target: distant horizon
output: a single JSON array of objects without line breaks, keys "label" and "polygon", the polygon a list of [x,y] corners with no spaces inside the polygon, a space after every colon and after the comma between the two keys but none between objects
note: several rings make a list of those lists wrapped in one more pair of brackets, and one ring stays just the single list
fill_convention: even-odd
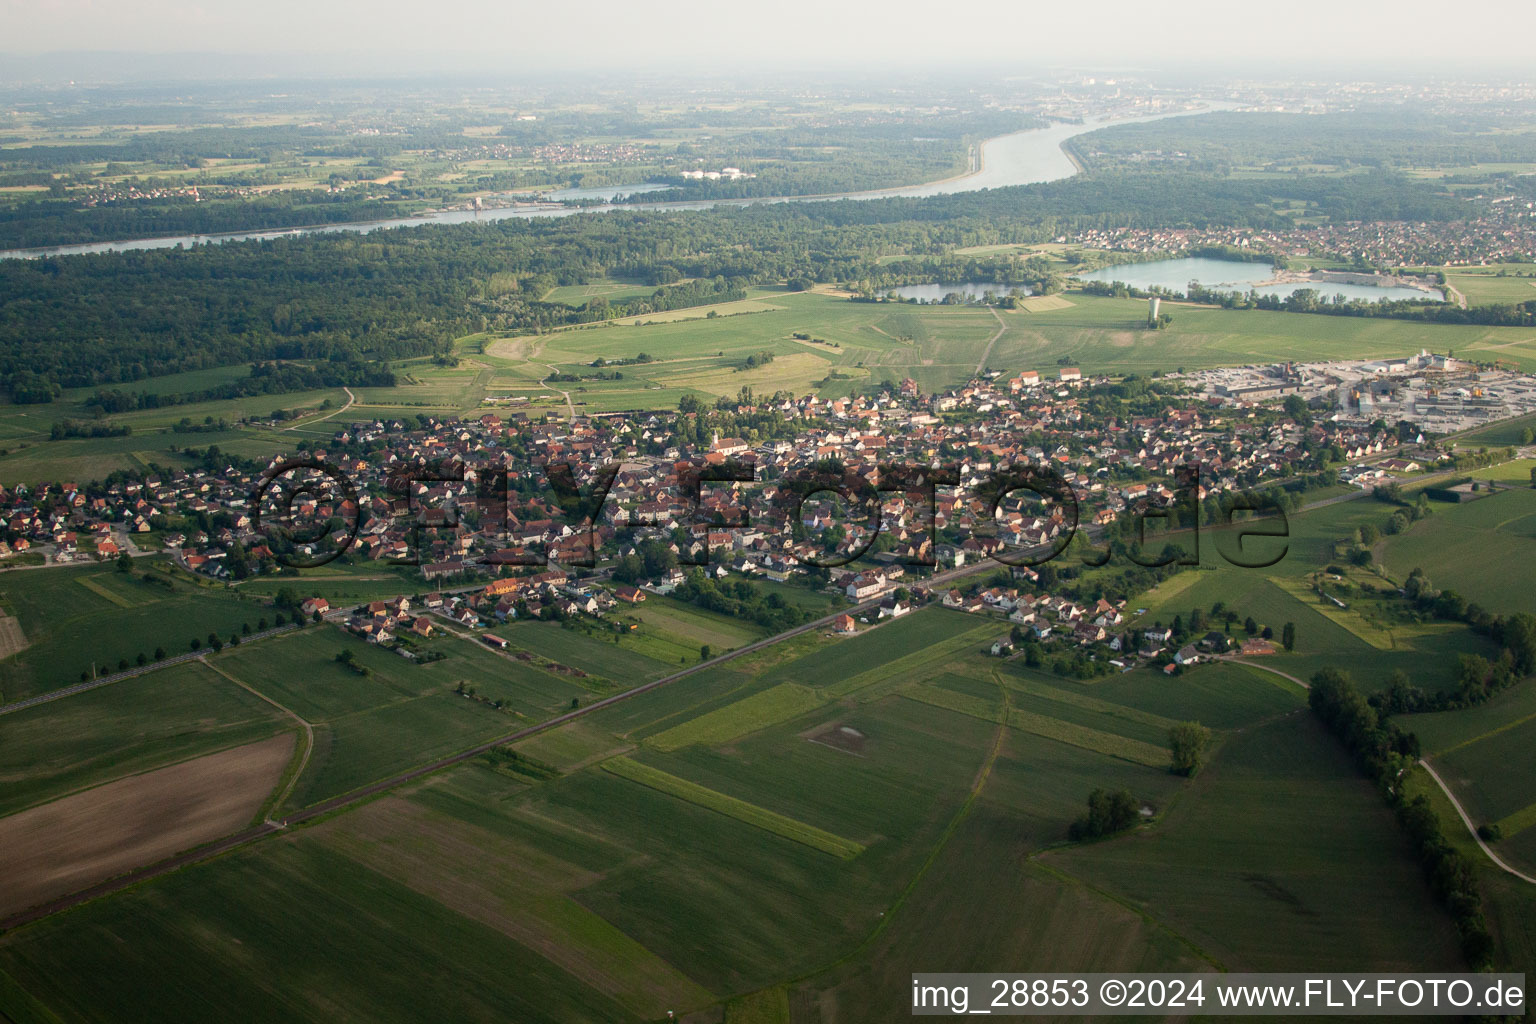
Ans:
[{"label": "distant horizon", "polygon": [[918,63],[907,60],[845,61],[832,68],[811,59],[719,64],[669,61],[666,68],[604,61],[599,68],[575,61],[510,67],[497,63],[490,54],[449,55],[438,53],[393,53],[364,50],[330,52],[330,64],[317,68],[312,51],[254,53],[213,50],[148,51],[84,49],[29,53],[0,51],[0,88],[83,86],[147,86],[197,81],[227,84],[279,82],[302,84],[389,82],[515,84],[579,79],[590,85],[617,79],[724,81],[747,77],[764,84],[794,79],[805,84],[878,85],[895,88],[939,80],[957,82],[1052,79],[1073,75],[1115,75],[1192,86],[1229,82],[1374,82],[1408,84],[1448,80],[1536,87],[1529,58],[1510,58],[1504,63],[1489,58],[1398,61],[1335,58],[1271,63],[1236,58],[1162,63],[1128,57],[1038,59],[1032,62],[993,60]]},{"label": "distant horizon", "polygon": [[[365,72],[386,76],[497,72],[507,75],[664,69],[670,73],[918,71],[922,73],[1063,67],[1140,68],[1171,74],[1208,70],[1271,77],[1281,71],[1349,78],[1461,73],[1531,78],[1529,39],[1536,35],[1536,6],[1469,0],[1449,16],[1443,7],[1421,0],[1348,4],[1294,0],[1282,12],[1245,15],[1220,0],[1182,0],[1153,9],[1138,0],[1101,0],[1092,8],[1031,8],[990,0],[940,12],[911,0],[834,5],[788,0],[767,11],[725,5],[688,10],[668,5],[589,0],[575,20],[526,3],[444,0],[428,9],[394,0],[334,0],[323,5],[281,0],[253,9],[205,0],[139,0],[131,4],[62,0],[43,5],[4,0],[8,31],[0,83],[55,77],[93,78],[102,63],[138,79],[287,73],[295,68],[319,78]],[[142,67],[166,61],[193,67]]]}]

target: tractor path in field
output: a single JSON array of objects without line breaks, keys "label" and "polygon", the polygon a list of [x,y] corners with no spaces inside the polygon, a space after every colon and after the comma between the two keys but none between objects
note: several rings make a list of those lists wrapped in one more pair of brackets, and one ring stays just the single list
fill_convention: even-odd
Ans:
[{"label": "tractor path in field", "polygon": [[[568,420],[574,420],[575,416],[574,406],[569,391],[553,387],[547,383],[548,377],[539,382],[541,387],[559,394],[563,396],[566,406]],[[546,363],[540,363],[550,370],[551,376],[561,372],[556,366]]]},{"label": "tractor path in field", "polygon": [[[1511,866],[1498,856],[1478,834],[1475,824],[1457,797],[1428,760],[1422,757],[1418,762],[1442,791],[1454,807],[1474,841],[1494,865],[1511,875],[1531,884],[1536,884],[1536,879]],[[1255,662],[1230,657],[1226,660],[1281,676],[1309,691],[1311,686],[1298,678],[1273,667]]]},{"label": "tractor path in field", "polygon": [[304,736],[304,743],[297,765],[288,782],[272,801],[270,813],[275,815],[291,795],[308,764],[314,747],[314,731],[312,725],[294,711],[246,683],[212,662],[205,655],[197,659],[218,674],[291,718],[301,726]]},{"label": "tractor path in field", "polygon": [[1450,801],[1476,843],[1493,864],[1509,874],[1528,883],[1536,885],[1536,878],[1521,872],[1504,861],[1492,850],[1479,834],[1470,816],[1461,803],[1432,765],[1427,759],[1421,758],[1418,763],[1422,766]]},{"label": "tractor path in field", "polygon": [[329,413],[295,423],[280,430],[284,431],[291,431],[330,419],[350,409],[356,403],[356,397],[349,387],[342,387],[347,396],[347,402],[342,406]]},{"label": "tractor path in field", "polygon": [[998,330],[989,338],[975,371],[979,376],[985,368],[987,360],[996,342],[1008,329],[1008,325],[993,306],[987,306],[988,310],[998,323]]}]

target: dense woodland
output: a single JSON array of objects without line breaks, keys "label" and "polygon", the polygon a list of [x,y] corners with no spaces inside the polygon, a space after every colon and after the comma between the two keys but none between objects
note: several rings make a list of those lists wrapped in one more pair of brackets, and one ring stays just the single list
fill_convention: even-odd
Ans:
[{"label": "dense woodland", "polygon": [[1070,148],[1088,167],[1098,169],[1153,160],[1173,161],[1199,172],[1224,175],[1235,166],[1281,169],[1321,165],[1343,168],[1463,167],[1479,163],[1527,163],[1536,161],[1536,136],[1522,117],[1488,112],[1471,118],[1464,110],[1451,115],[1409,111],[1394,107],[1375,107],[1353,112],[1316,115],[1281,113],[1215,113],[1202,117],[1116,125],[1069,141]]},{"label": "dense woodland", "polygon": [[[917,253],[922,273],[942,279],[958,273],[1007,275],[1001,267],[952,257],[954,247],[1047,240],[1067,230],[1117,226],[1284,225],[1274,203],[1301,196],[1321,202],[1346,219],[1454,220],[1466,206],[1425,184],[1374,171],[1345,178],[1299,178],[1276,182],[1235,181],[1188,174],[1095,174],[1047,184],[934,197],[750,207],[685,212],[629,211],[541,220],[412,227],[376,233],[300,236],[201,247],[0,262],[0,385],[21,400],[45,400],[60,387],[117,385],[160,374],[276,359],[371,362],[445,352],[455,337],[478,331],[533,331],[615,315],[640,314],[733,296],[745,285],[786,281],[896,283],[914,269],[878,263],[881,256]],[[552,285],[580,283],[607,276],[656,282],[658,294],[620,307],[576,309],[540,299]],[[1025,264],[1000,283],[1039,283]],[[685,278],[705,281],[671,292],[666,287]]]}]

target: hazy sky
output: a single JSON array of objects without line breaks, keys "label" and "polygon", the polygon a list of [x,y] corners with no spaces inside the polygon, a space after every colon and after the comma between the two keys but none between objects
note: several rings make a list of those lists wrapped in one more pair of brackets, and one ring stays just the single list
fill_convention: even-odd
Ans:
[{"label": "hazy sky", "polygon": [[995,0],[955,3],[906,0],[776,0],[768,3],[721,0],[588,0],[573,5],[516,0],[0,0],[0,53],[33,55],[57,51],[218,52],[281,61],[282,55],[330,53],[356,71],[358,55],[408,55],[409,67],[536,69],[585,66],[674,68],[685,65],[713,68],[795,66],[1014,64],[1025,67],[1107,62],[1168,66],[1189,62],[1263,61],[1268,71],[1292,61],[1329,63],[1342,72],[1392,66],[1407,70],[1430,63],[1489,64],[1517,71],[1535,67],[1536,5],[1528,0],[1465,0],[1451,5],[1427,0],[1292,0],[1274,5],[1252,0],[1099,0],[1053,4]]}]

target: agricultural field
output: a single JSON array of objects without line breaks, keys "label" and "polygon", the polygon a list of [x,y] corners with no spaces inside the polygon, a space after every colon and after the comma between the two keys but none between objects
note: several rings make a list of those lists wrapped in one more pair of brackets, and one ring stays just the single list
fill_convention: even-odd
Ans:
[{"label": "agricultural field", "polygon": [[[496,372],[489,385],[494,392],[561,400],[539,381],[551,372],[589,373],[592,361],[650,355],[652,362],[618,367],[625,379],[560,385],[578,406],[594,411],[671,407],[683,393],[711,400],[749,385],[759,395],[781,389],[835,396],[869,384],[911,376],[927,391],[961,384],[983,363],[996,369],[1053,372],[1062,358],[1074,360],[1087,373],[1118,374],[1263,362],[1282,351],[1301,359],[1354,358],[1409,354],[1423,348],[1475,352],[1497,345],[1500,357],[1536,368],[1536,347],[1520,347],[1528,339],[1514,329],[1452,326],[1181,306],[1170,328],[1157,332],[1144,331],[1145,303],[1073,293],[1015,311],[992,312],[979,307],[852,302],[824,291],[798,293],[760,289],[745,301],[566,329],[541,338],[473,339],[460,344]],[[741,368],[748,354],[772,352],[774,361],[751,371]],[[793,337],[803,333],[823,343]]]},{"label": "agricultural field", "polygon": [[[293,792],[293,807],[303,807],[549,717],[591,693],[576,681],[499,655],[471,641],[450,637],[431,642],[445,657],[418,665],[329,627],[312,627],[299,634],[221,654],[214,662],[220,671],[285,707],[314,728],[314,751]],[[366,675],[335,660],[346,650]],[[458,694],[459,687],[474,691],[474,700]]]},{"label": "agricultural field", "polygon": [[293,727],[273,708],[202,664],[189,661],[66,698],[0,716],[0,814],[8,814],[120,778],[256,741]]},{"label": "agricultural field", "polygon": [[[1418,562],[1405,564],[1391,553],[1401,538],[1437,524],[1452,506],[1433,503],[1434,514],[1399,537],[1386,538],[1375,570],[1351,568],[1340,580],[1327,580],[1332,589],[1350,588],[1342,609],[1312,590],[1317,573],[1344,561],[1333,548],[1365,523],[1380,526],[1389,516],[1392,506],[1362,497],[1287,516],[1289,535],[1286,539],[1256,538],[1245,541],[1246,557],[1262,560],[1284,554],[1272,567],[1244,569],[1225,560],[1236,553],[1236,541],[1223,530],[1202,529],[1199,539],[1201,566],[1184,571],[1133,601],[1132,609],[1145,609],[1131,621],[1136,628],[1171,624],[1176,615],[1187,620],[1195,608],[1208,617],[1217,602],[1239,615],[1229,635],[1244,640],[1243,622],[1248,618],[1272,630],[1277,643],[1287,622],[1296,624],[1296,649],[1261,659],[1265,665],[1304,681],[1321,668],[1346,665],[1358,683],[1369,690],[1383,684],[1394,671],[1405,671],[1417,685],[1432,691],[1451,687],[1461,654],[1497,654],[1489,642],[1457,623],[1416,620],[1394,596],[1399,583]],[[1205,628],[1223,628],[1219,621]],[[1189,546],[1187,533],[1180,541]]]},{"label": "agricultural field", "polygon": [[[507,639],[514,649],[578,668],[594,676],[612,680],[615,684],[633,685],[674,672],[679,667],[675,661],[663,661],[627,647],[612,633],[601,634],[549,623],[520,621],[496,627],[489,633]],[[699,651],[696,644],[688,653],[690,662],[697,660]]]},{"label": "agricultural field", "polygon": [[633,281],[605,279],[578,285],[558,286],[543,294],[542,301],[561,303],[578,308],[589,305],[595,300],[611,303],[620,303],[635,299],[648,298],[656,291],[656,286]]},{"label": "agricultural field", "polygon": [[[1175,907],[1139,913],[1081,880],[1069,855],[1036,856],[1061,842],[1092,788],[1128,788],[1161,816],[1136,835],[1083,849],[1188,841],[1179,813],[1190,805],[1231,811],[1215,780],[1271,771],[1277,792],[1293,783],[1271,757],[1241,759],[1245,746],[1303,705],[1300,689],[1245,665],[1206,665],[1174,678],[1143,670],[1082,684],[980,653],[1005,627],[999,620],[932,608],[844,639],[811,633],[690,676],[413,784],[340,816],[74,911],[67,933],[54,919],[0,938],[0,972],[51,1012],[90,1014],[155,979],[150,962],[196,964],[202,988],[177,995],[188,1000],[252,985],[251,956],[271,966],[263,997],[279,1016],[303,1015],[344,991],[349,1004],[381,1021],[425,1013],[422,992],[404,993],[378,974],[401,962],[454,964],[452,992],[434,990],[433,1013],[513,1006],[524,1020],[651,1020],[668,1010],[724,1006],[730,1020],[796,1006],[885,1006],[902,996],[886,974],[918,958],[941,969],[982,969],[999,952],[1065,968],[1195,969],[1214,964],[1209,935],[1178,916],[1179,892],[1157,894]],[[596,636],[550,624],[518,623],[496,628],[516,645],[503,655],[451,636],[423,644],[446,658],[417,666],[323,626],[219,653],[205,677],[261,709],[269,736],[296,724],[236,685],[236,679],[312,725],[315,749],[291,797],[298,808],[550,714],[587,690],[546,663],[580,667],[592,680],[633,679],[637,656]],[[1216,729],[1215,764],[1193,787],[1167,772],[1166,728],[1196,718]],[[1233,882],[1216,935],[1240,932],[1273,913],[1275,887]],[[1297,830],[1284,815],[1261,827],[1286,832],[1287,856],[1306,866],[1339,853],[1337,829]],[[1437,954],[1445,927],[1425,897],[1397,901],[1391,928],[1434,937],[1423,962]],[[1351,793],[1331,816],[1380,810],[1305,744],[1305,771]],[[1345,909],[1319,901],[1303,932],[1355,940]],[[1361,881],[1350,873],[1339,883],[1281,877],[1274,884],[1309,899]],[[319,933],[348,945],[319,972],[299,969]],[[721,628],[689,607],[656,604],[678,618],[670,628]],[[126,957],[109,936],[133,919],[144,939]],[[459,682],[508,704],[501,713],[456,694]],[[938,906],[977,905],[963,928]],[[1372,951],[1389,964],[1409,962],[1391,943]],[[1304,787],[1295,806],[1334,800]],[[546,989],[535,1006],[526,995],[531,977]],[[335,659],[349,649],[363,676]],[[354,941],[355,921],[379,926]],[[1393,876],[1372,884],[1423,887]],[[1370,829],[1357,843],[1390,841]]]},{"label": "agricultural field", "polygon": [[1435,514],[1416,523],[1400,535],[1387,538],[1383,545],[1382,564],[1395,578],[1404,578],[1415,568],[1421,568],[1436,588],[1454,588],[1493,612],[1536,611],[1536,596],[1518,572],[1511,572],[1509,567],[1527,564],[1536,553],[1536,490],[1516,486],[1466,504],[1433,504]]},{"label": "agricultural field", "polygon": [[252,576],[238,583],[238,592],[270,600],[285,588],[302,597],[325,597],[334,607],[346,607],[418,591],[425,586],[418,569],[414,567],[400,567],[388,563],[350,562],[344,557],[319,567],[295,569],[296,575]]},{"label": "agricultural field", "polygon": [[1492,264],[1480,267],[1457,267],[1443,268],[1447,284],[1461,292],[1471,305],[1516,304],[1532,301],[1536,293],[1536,269],[1529,264]]},{"label": "agricultural field", "polygon": [[1321,956],[1336,962],[1369,962],[1393,970],[1461,969],[1461,959],[1452,922],[1434,903],[1406,841],[1370,784],[1359,778],[1344,750],[1309,716],[1295,716],[1232,736],[1212,764],[1170,808],[1157,828],[1049,854],[1041,859],[1049,867],[1132,901],[1154,920],[1186,937],[1216,963],[1229,970],[1297,971]]},{"label": "agricultural field", "polygon": [[1502,835],[1496,847],[1502,857],[1536,875],[1536,777],[1523,767],[1529,763],[1532,744],[1536,742],[1536,689],[1527,682],[1500,693],[1485,703],[1464,710],[1402,716],[1396,720],[1401,728],[1418,736],[1424,752],[1478,825],[1496,825]]},{"label": "agricultural field", "polygon": [[702,609],[671,598],[651,595],[645,603],[622,610],[616,617],[622,623],[635,622],[640,629],[621,638],[621,644],[661,660],[672,660],[681,655],[697,655],[700,645],[709,645],[714,653],[721,653],[760,639],[766,634],[762,629],[749,622]]},{"label": "agricultural field", "polygon": [[0,865],[8,884],[0,894],[0,915],[11,915],[234,832],[250,823],[277,783],[296,743],[293,735],[278,736],[118,780],[0,819]]},{"label": "agricultural field", "polygon": [[[1536,414],[1502,420],[1459,435],[1454,439],[1458,448],[1467,448],[1502,447],[1520,445],[1523,441],[1523,431],[1527,429],[1536,429]],[[1485,471],[1479,470],[1474,473],[1479,475]]]},{"label": "agricultural field", "polygon": [[[105,674],[136,664],[139,654],[151,657],[158,646],[168,655],[186,653],[193,638],[205,645],[211,632],[225,640],[271,615],[271,610],[235,594],[170,577],[146,559],[136,559],[132,573],[122,573],[108,563],[0,573],[0,604],[19,624],[27,646],[0,662],[0,697],[11,702],[80,682],[83,674]],[[147,572],[156,582],[143,579]]]}]

